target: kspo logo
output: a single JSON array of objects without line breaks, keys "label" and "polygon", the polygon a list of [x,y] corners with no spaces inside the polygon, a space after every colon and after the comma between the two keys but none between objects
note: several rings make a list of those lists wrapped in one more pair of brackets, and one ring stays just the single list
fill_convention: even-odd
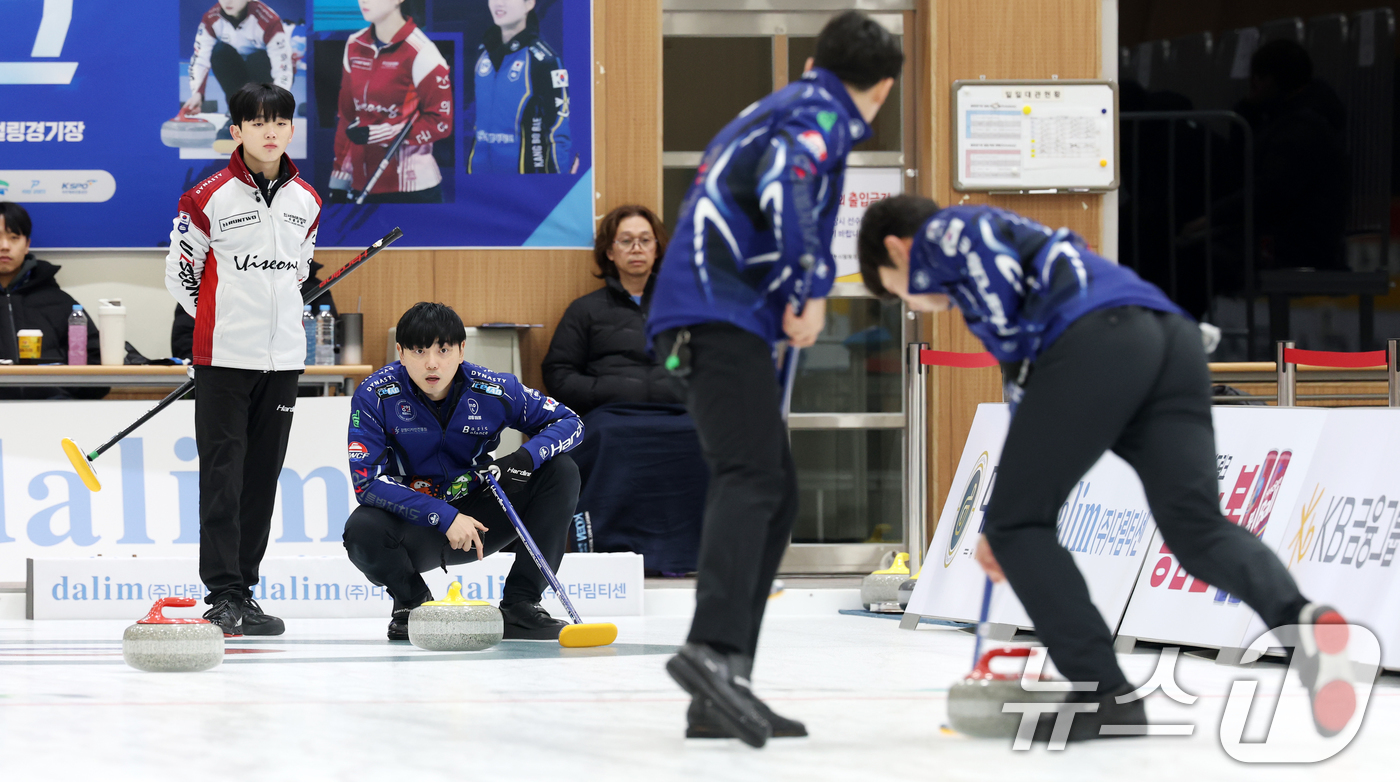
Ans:
[{"label": "kspo logo", "polygon": [[977,499],[983,478],[989,466],[989,453],[984,451],[979,458],[972,471],[964,490],[961,502],[958,509],[944,561],[945,568],[950,566],[957,553],[961,541],[968,527],[972,513],[977,507]]},{"label": "kspo logo", "polygon": [[[1277,499],[1279,490],[1291,461],[1292,451],[1288,449],[1269,450],[1262,464],[1246,465],[1241,468],[1229,493],[1222,492],[1218,497],[1224,504],[1223,513],[1230,521],[1244,528],[1257,538],[1262,537]],[[1166,583],[1169,590],[1181,590],[1191,580],[1187,592],[1200,593],[1208,591],[1211,587],[1205,582],[1190,576],[1174,558],[1165,543],[1158,552],[1163,555],[1153,567],[1150,583],[1153,588]],[[1218,459],[1218,478],[1224,482],[1234,457],[1221,454]],[[1222,604],[1238,604],[1240,599],[1217,588],[1213,601]]]}]

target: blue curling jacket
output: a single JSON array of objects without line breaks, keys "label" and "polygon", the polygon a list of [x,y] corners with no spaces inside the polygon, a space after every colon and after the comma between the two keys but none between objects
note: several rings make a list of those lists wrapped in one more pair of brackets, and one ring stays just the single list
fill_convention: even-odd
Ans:
[{"label": "blue curling jacket", "polygon": [[533,11],[527,17],[526,29],[503,45],[499,27],[490,27],[475,64],[475,130],[467,166],[468,173],[568,173],[572,164],[569,119],[568,73],[559,57],[539,35],[538,21]]},{"label": "blue curling jacket", "polygon": [[1155,286],[1139,278],[1132,270],[1115,264],[1090,251],[1080,237],[1066,228],[1053,230],[1007,210],[985,206],[959,206],[942,209],[926,222],[915,238],[910,257],[909,286],[910,293],[947,293],[959,307],[970,330],[1000,362],[1034,360],[1075,320],[1091,312],[1114,307],[1135,306],[1188,316]]},{"label": "blue curling jacket", "polygon": [[826,297],[835,278],[835,264],[829,253],[848,155],[853,145],[869,137],[870,131],[840,80],[824,69],[814,69],[795,82],[748,107],[710,142],[679,212],[679,218],[655,284],[648,323],[648,339],[669,329],[709,322],[728,322],[758,335],[771,344],[781,337],[782,312],[789,301]]},{"label": "blue curling jacket", "polygon": [[355,493],[359,504],[386,509],[408,522],[445,531],[458,514],[449,501],[465,496],[481,482],[473,471],[482,469],[491,459],[488,453],[498,445],[501,432],[508,427],[520,430],[530,438],[521,446],[531,454],[536,469],[554,455],[568,451],[582,442],[583,426],[578,416],[566,406],[523,385],[515,376],[465,362],[461,364],[448,397],[439,406],[421,394],[400,362],[393,362],[361,382],[352,400],[348,440],[348,458]]}]

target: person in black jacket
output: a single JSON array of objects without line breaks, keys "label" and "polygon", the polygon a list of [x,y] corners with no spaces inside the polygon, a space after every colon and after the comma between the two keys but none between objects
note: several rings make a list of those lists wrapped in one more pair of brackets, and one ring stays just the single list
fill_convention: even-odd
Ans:
[{"label": "person in black jacket", "polygon": [[613,209],[601,222],[595,245],[595,259],[605,286],[573,301],[563,315],[542,365],[545,386],[551,395],[582,415],[611,402],[680,403],[665,370],[647,353],[644,309],[660,257],[664,254],[667,236],[661,220],[646,206],[628,205]]},{"label": "person in black jacket", "polygon": [[646,309],[659,258],[665,253],[666,228],[652,210],[638,204],[614,208],[599,224],[594,257],[605,286],[572,302],[562,317],[542,366],[547,392],[584,417],[586,435],[582,444],[570,453],[579,467],[582,485],[577,508],[576,547],[581,550],[632,551],[643,554],[648,572],[680,575],[694,570],[708,473],[693,424],[665,370],[648,354],[645,335]]},{"label": "person in black jacket", "polygon": [[[26,210],[17,203],[0,202],[0,300],[0,358],[19,363],[18,331],[32,329],[43,332],[39,364],[66,364],[68,360],[68,320],[77,301],[58,286],[55,277],[61,267],[37,258],[29,251],[33,223]],[[108,388],[0,387],[0,399],[100,398],[106,395]],[[87,364],[100,364],[100,341],[93,314],[88,313]]]}]

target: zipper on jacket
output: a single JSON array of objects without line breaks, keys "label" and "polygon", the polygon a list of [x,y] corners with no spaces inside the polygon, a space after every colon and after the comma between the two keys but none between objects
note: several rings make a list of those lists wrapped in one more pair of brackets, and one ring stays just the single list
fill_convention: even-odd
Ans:
[{"label": "zipper on jacket", "polygon": [[15,349],[15,356],[14,360],[19,364],[20,356],[17,328],[13,311],[13,299],[12,294],[8,289],[5,292],[7,311],[11,337],[13,341]]}]

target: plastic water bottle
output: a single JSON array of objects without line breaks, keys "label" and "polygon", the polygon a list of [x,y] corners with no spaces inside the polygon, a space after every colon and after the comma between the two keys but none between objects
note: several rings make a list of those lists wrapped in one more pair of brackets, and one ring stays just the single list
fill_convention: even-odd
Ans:
[{"label": "plastic water bottle", "polygon": [[304,308],[302,319],[306,345],[305,364],[313,366],[316,362],[316,319],[312,312],[311,305],[307,304]]},{"label": "plastic water bottle", "polygon": [[74,304],[68,320],[68,365],[87,365],[88,330],[88,319],[81,305]]},{"label": "plastic water bottle", "polygon": [[320,313],[316,319],[315,365],[335,365],[334,342],[335,323],[329,305],[320,305]]}]

